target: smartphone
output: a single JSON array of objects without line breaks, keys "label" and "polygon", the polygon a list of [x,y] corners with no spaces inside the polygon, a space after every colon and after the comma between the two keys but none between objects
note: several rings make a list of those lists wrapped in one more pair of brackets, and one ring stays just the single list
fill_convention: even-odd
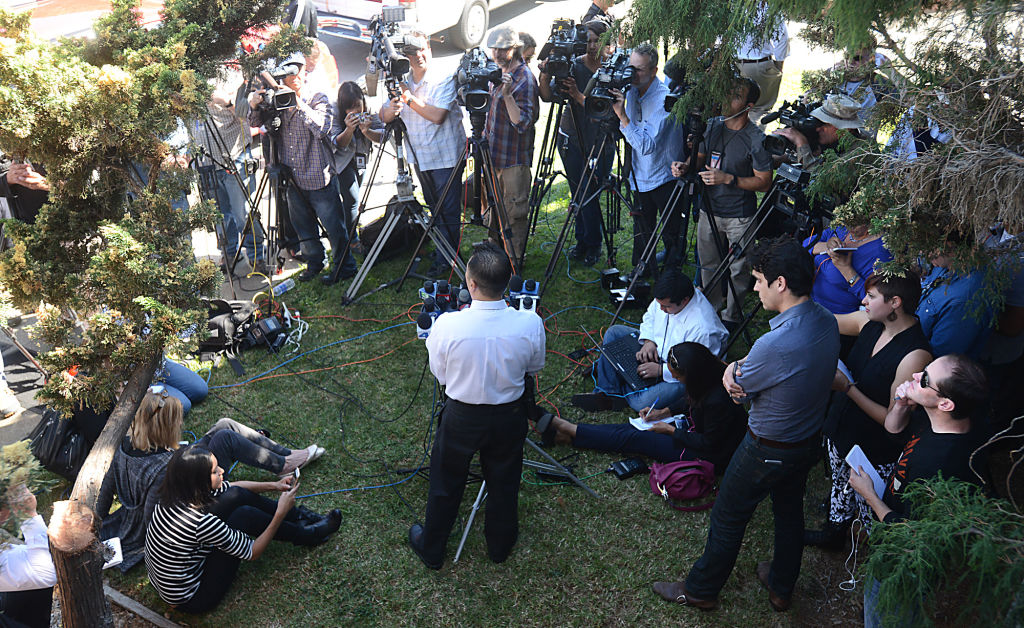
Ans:
[{"label": "smartphone", "polygon": [[858,249],[855,247],[837,247],[832,249],[833,252],[846,253],[852,253]]},{"label": "smartphone", "polygon": [[293,477],[295,482],[299,482],[298,481],[300,477],[300,470],[299,468],[295,468],[292,473],[292,477]]},{"label": "smartphone", "polygon": [[713,169],[720,169],[721,153],[716,151],[712,151],[710,158],[709,167]]}]

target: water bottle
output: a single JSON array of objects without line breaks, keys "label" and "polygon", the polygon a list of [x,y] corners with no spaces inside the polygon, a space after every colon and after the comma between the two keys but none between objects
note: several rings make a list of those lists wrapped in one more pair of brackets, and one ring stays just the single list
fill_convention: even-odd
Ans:
[{"label": "water bottle", "polygon": [[295,280],[290,277],[273,287],[273,292],[274,296],[280,296],[280,295],[294,287],[296,284]]}]

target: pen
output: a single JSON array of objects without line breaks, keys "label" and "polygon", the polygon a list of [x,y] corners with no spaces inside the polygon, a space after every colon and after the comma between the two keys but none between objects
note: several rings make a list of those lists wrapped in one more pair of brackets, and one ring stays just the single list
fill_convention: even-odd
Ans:
[{"label": "pen", "polygon": [[644,421],[647,422],[647,417],[649,416],[650,412],[654,410],[658,401],[660,398],[660,396],[655,398],[655,400],[650,407],[650,408],[647,413],[643,418]]}]

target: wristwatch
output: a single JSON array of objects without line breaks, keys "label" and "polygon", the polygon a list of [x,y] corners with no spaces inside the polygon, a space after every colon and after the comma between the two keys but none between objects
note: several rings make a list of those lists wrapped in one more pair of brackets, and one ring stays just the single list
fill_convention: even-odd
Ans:
[{"label": "wristwatch", "polygon": [[849,285],[852,286],[856,284],[856,283],[860,278],[859,274],[855,274],[853,278],[847,280]]}]

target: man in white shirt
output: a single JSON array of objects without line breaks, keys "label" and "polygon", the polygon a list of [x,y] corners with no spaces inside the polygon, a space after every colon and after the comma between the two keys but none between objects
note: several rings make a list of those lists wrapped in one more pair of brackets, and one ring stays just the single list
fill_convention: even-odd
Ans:
[{"label": "man in white shirt", "polygon": [[[651,385],[646,389],[636,392],[631,391],[616,369],[602,355],[594,369],[597,385],[593,393],[573,395],[572,404],[586,411],[596,411],[622,409],[626,406],[638,411],[646,407],[666,408],[686,396],[685,385],[673,377],[668,367],[667,361],[670,349],[678,343],[689,341],[703,344],[718,358],[724,354],[728,332],[703,294],[694,290],[692,279],[679,270],[668,270],[659,277],[652,290],[654,298],[643,317],[639,333],[640,342],[636,355],[638,376],[651,381]],[[623,325],[613,325],[604,335],[605,346],[635,331]]]},{"label": "man in white shirt", "polygon": [[[392,99],[380,112],[381,122],[388,123],[400,116],[405,124],[412,160],[416,165],[426,202],[433,212],[441,212],[435,224],[454,250],[458,252],[461,222],[460,200],[464,162],[461,158],[465,150],[466,134],[462,122],[462,111],[457,102],[455,75],[444,76],[428,69],[432,57],[427,36],[418,31],[412,31],[406,38],[401,52],[410,60],[410,79],[403,87],[402,96]],[[428,275],[434,277],[446,276],[450,262],[438,250]],[[444,198],[439,198],[447,182],[457,170],[456,175]]]},{"label": "man in white shirt", "polygon": [[0,549],[0,611],[6,619],[18,622],[14,625],[49,626],[53,587],[56,583],[55,569],[50,555],[46,525],[36,511],[36,497],[22,485],[21,490],[13,490],[8,502],[0,508],[0,524],[6,522],[12,510],[24,519],[21,525],[22,534],[25,541],[25,545],[11,545]]},{"label": "man in white shirt", "polygon": [[[760,88],[760,97],[748,114],[749,119],[763,129],[760,118],[773,108],[778,96],[784,62],[789,52],[789,42],[788,29],[784,20],[780,20],[777,24],[768,25],[760,37],[749,37],[737,50],[737,68],[741,76],[753,80]],[[760,14],[763,16],[766,9],[763,5]]]},{"label": "man in white shirt", "polygon": [[527,418],[524,395],[526,377],[542,370],[545,360],[545,340],[543,322],[535,313],[509,308],[502,298],[511,276],[511,264],[506,254],[491,242],[479,246],[467,264],[466,283],[473,300],[470,308],[438,317],[426,341],[431,370],[440,384],[446,386],[447,397],[431,455],[430,484],[424,525],[414,524],[409,531],[409,544],[427,567],[437,570],[443,565],[447,540],[456,519],[471,460],[478,450],[488,493],[484,531],[490,559],[498,564],[507,558],[518,538],[518,495],[522,465],[522,449],[527,431]]}]

